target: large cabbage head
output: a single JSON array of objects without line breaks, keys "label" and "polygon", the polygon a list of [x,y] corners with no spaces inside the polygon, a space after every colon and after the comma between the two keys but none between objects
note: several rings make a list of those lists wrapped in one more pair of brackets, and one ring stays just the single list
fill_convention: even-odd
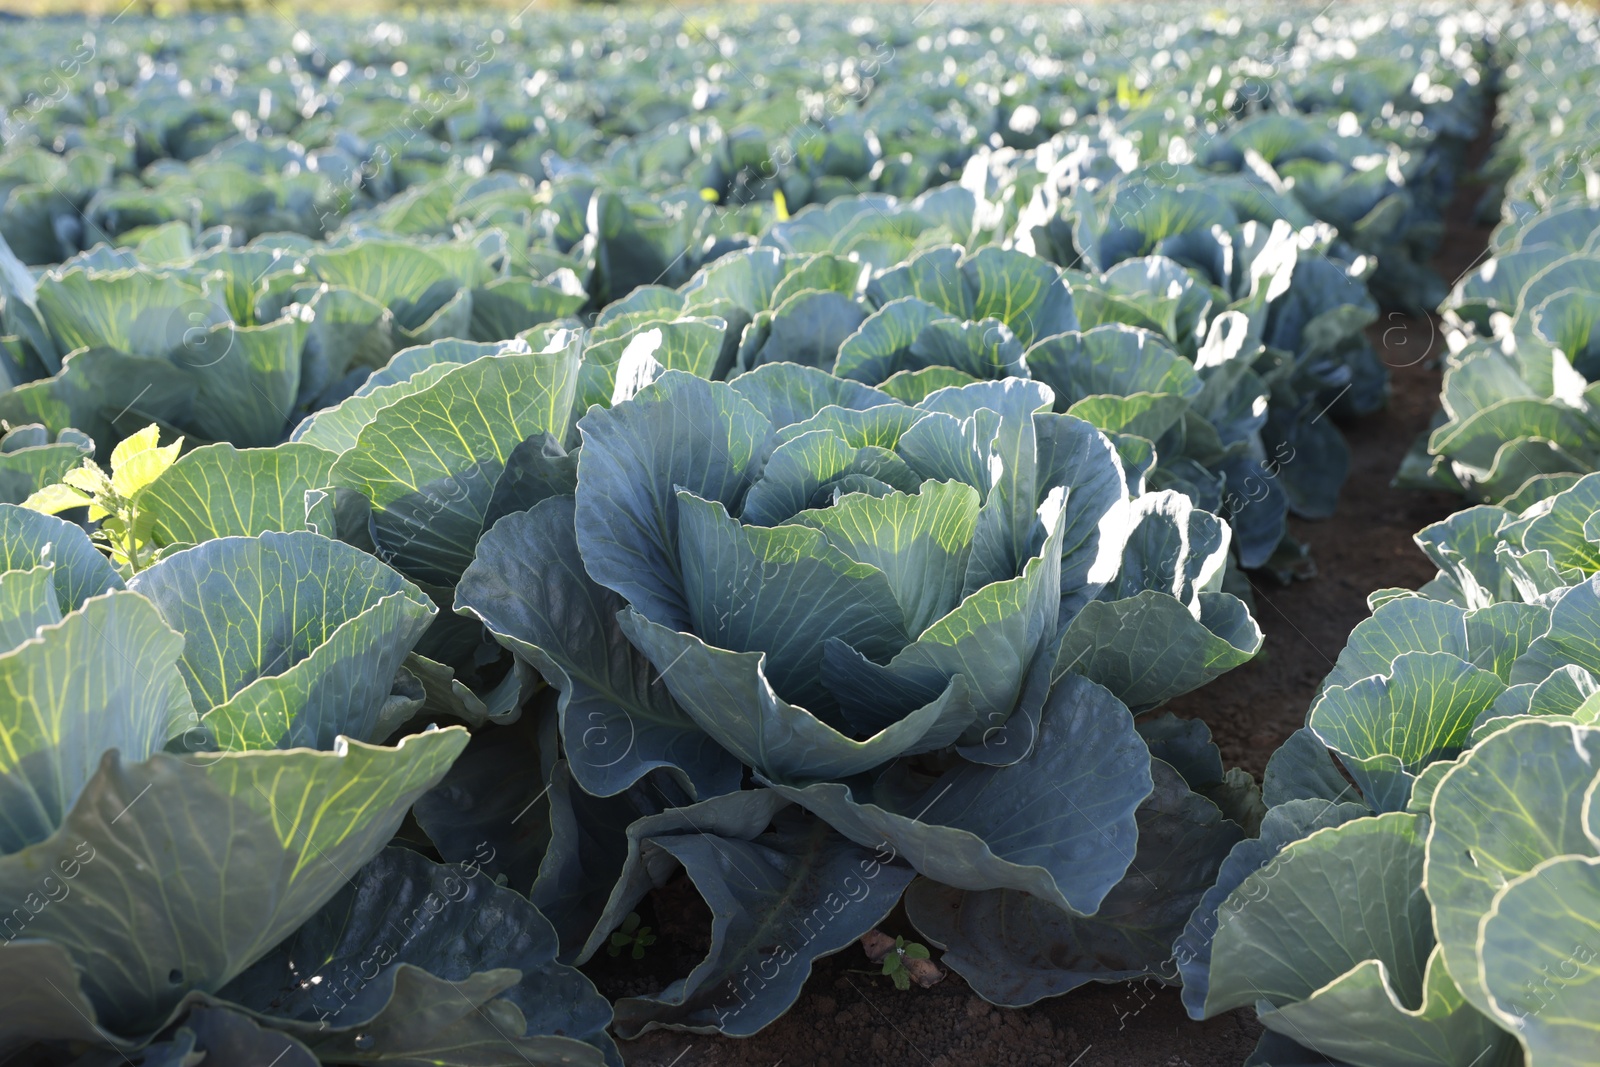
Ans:
[{"label": "large cabbage head", "polygon": [[776,365],[723,385],[671,372],[625,405],[585,417],[575,510],[577,543],[589,575],[628,602],[618,621],[688,716],[742,762],[778,780],[837,778],[867,770],[898,756],[960,744],[972,751],[1028,750],[1028,735],[1008,728],[1015,712],[1036,722],[1062,614],[1093,599],[1120,565],[1129,507],[1121,466],[1109,442],[1085,421],[1051,413],[1049,388],[1017,379],[942,390],[915,406],[790,365]]}]

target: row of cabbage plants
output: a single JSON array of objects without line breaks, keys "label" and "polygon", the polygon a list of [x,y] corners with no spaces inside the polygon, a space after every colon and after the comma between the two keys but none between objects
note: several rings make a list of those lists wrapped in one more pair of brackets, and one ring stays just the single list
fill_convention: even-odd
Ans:
[{"label": "row of cabbage plants", "polygon": [[[1384,373],[1361,334],[1375,302],[1431,301],[1418,266],[1482,99],[1482,16],[1351,14],[1290,26],[1271,14],[1193,12],[1160,24],[1119,13],[1085,37],[1083,14],[819,16],[804,44],[795,22],[567,16],[563,34],[472,19],[385,23],[334,56],[345,23],[314,22],[274,55],[275,23],[55,25],[77,66],[43,96],[15,68],[0,223],[7,390],[0,398],[0,664],[2,985],[24,999],[0,1018],[0,1052],[39,1042],[109,1061],[620,1063],[615,1041],[661,1026],[749,1035],[788,1009],[817,958],[847,946],[897,906],[982,997],[1019,1006],[1098,980],[1177,978],[1185,924],[1237,850],[1260,844],[1262,792],[1223,761],[1204,728],[1157,709],[1256,654],[1262,636],[1227,572],[1293,555],[1285,514],[1327,515],[1348,463],[1333,417],[1382,405]],[[580,970],[647,895],[682,871],[714,915],[706,958],[660,990],[607,1003]],[[858,58],[813,74],[831,48]]]},{"label": "row of cabbage plants", "polygon": [[1595,810],[1600,674],[1593,636],[1600,599],[1600,475],[1591,475],[1519,513],[1491,505],[1474,506],[1420,532],[1417,540],[1441,576],[1420,591],[1385,589],[1371,595],[1372,616],[1355,628],[1301,730],[1272,757],[1265,776],[1260,836],[1235,848],[1180,941],[1185,1003],[1196,1018],[1251,1005],[1269,1030],[1253,1062],[1274,1065],[1329,1063],[1366,1067],[1526,1063],[1538,1067],[1591,1063],[1599,1008],[1593,918],[1600,895],[1600,829]]},{"label": "row of cabbage plants", "polygon": [[1600,1005],[1600,952],[1593,919],[1600,905],[1600,784],[1595,771],[1600,726],[1600,665],[1594,628],[1600,613],[1600,427],[1592,412],[1590,328],[1600,301],[1594,254],[1593,87],[1600,37],[1592,13],[1534,5],[1517,11],[1501,32],[1502,130],[1490,168],[1503,182],[1502,216],[1483,265],[1459,281],[1447,306],[1443,412],[1405,460],[1401,482],[1456,491],[1482,501],[1415,535],[1439,575],[1419,590],[1377,590],[1299,730],[1271,759],[1264,777],[1261,834],[1235,847],[1179,942],[1184,1002],[1195,1019],[1250,1005],[1267,1029],[1250,1065],[1570,1067],[1594,1062]]},{"label": "row of cabbage plants", "polygon": [[[53,96],[22,92],[0,169],[11,174],[0,229],[22,262],[54,264],[38,279],[15,261],[0,276],[6,298],[4,419],[86,432],[104,449],[152,420],[193,442],[273,445],[306,416],[339,402],[401,347],[447,337],[497,342],[549,322],[576,328],[624,298],[664,306],[655,286],[697,287],[697,269],[749,245],[850,258],[877,273],[943,246],[1000,243],[1066,268],[1074,313],[1023,324],[1014,311],[910,357],[901,343],[888,371],[944,365],[975,378],[1023,372],[1031,345],[1051,333],[1123,324],[1091,347],[1152,352],[1057,391],[1062,404],[1148,391],[1137,403],[1092,403],[1085,415],[1106,431],[1152,442],[1153,480],[1230,519],[1241,564],[1294,563],[1285,515],[1327,516],[1349,464],[1333,418],[1382,406],[1387,376],[1361,331],[1376,312],[1367,285],[1432,304],[1426,285],[1382,283],[1429,248],[1453,158],[1472,132],[1484,89],[1476,64],[1484,24],[1449,14],[1322,19],[1306,27],[1196,12],[1163,29],[1130,15],[1099,26],[1100,52],[1082,46],[1083,15],[1027,16],[1019,28],[975,13],[970,28],[923,29],[906,17],[819,19],[808,49],[863,38],[851,48],[895,58],[863,83],[859,57],[817,76],[792,53],[787,15],[765,30],[683,20],[649,87],[628,59],[673,28],[671,19],[601,22],[574,15],[570,31],[594,51],[530,48],[530,28],[450,21],[379,25],[335,62],[304,32],[280,55],[235,48],[217,70],[183,25],[151,28],[142,52],[120,37],[63,41],[84,54]],[[866,270],[834,263],[782,288],[747,290],[720,307],[730,351],[748,319],[768,311],[739,356],[744,362],[794,360],[832,370],[845,340],[885,300]],[[811,193],[778,187],[852,131],[892,139],[913,88],[919,107],[963,117],[940,143],[961,146],[954,166],[909,186],[854,177]],[[1194,365],[1220,311],[1248,314],[1237,383],[1215,384],[1197,401],[1193,375],[1163,375],[1174,351]],[[923,288],[890,328],[919,331],[936,309],[970,324],[968,299]],[[778,60],[758,85],[741,76],[739,44],[775,37]],[[1001,45],[1024,30],[1028,77],[998,85]],[[596,158],[645,151],[663,137],[695,150],[611,168]],[[725,129],[760,148],[711,173]],[[1023,92],[1042,127],[1007,141]],[[444,77],[467,95],[444,106],[426,86]],[[516,147],[540,144],[538,170],[520,165]],[[922,263],[952,277],[948,253]],[[607,107],[627,88],[638,107]],[[520,126],[497,116],[514,99]],[[539,122],[568,132],[548,141]]]},{"label": "row of cabbage plants", "polygon": [[1600,378],[1600,338],[1593,330],[1600,313],[1600,210],[1595,207],[1595,142],[1600,116],[1593,92],[1600,70],[1593,57],[1595,28],[1584,20],[1547,15],[1525,15],[1519,32],[1506,47],[1506,91],[1500,111],[1502,130],[1494,166],[1504,183],[1502,214],[1484,263],[1458,282],[1445,306],[1446,369],[1436,425],[1413,448],[1399,473],[1402,484],[1461,492],[1470,499],[1521,509],[1569,486],[1600,465],[1600,420],[1595,413],[1595,381]]},{"label": "row of cabbage plants", "polygon": [[[1049,385],[1019,378],[945,387],[909,404],[871,386],[785,362],[716,382],[664,363],[715,357],[683,319],[621,356],[610,396],[577,416],[577,396],[606,365],[586,362],[582,338],[545,349],[451,341],[403,351],[360,394],[306,422],[299,440],[268,448],[162,446],[153,426],[18,506],[5,504],[9,651],[6,882],[25,904],[1,961],[8,984],[43,970],[68,995],[55,1012],[7,1016],[9,1040],[101,1039],[128,1054],[199,1009],[219,1030],[178,1035],[172,1056],[264,1026],[329,1062],[374,1049],[395,1060],[492,1041],[484,1018],[513,1036],[495,1063],[554,1046],[578,1061],[611,1057],[610,1010],[575,971],[660,878],[681,863],[719,918],[706,962],[662,994],[617,1003],[615,1033],[673,1024],[749,1034],[788,1007],[816,956],[841,949],[884,917],[918,876],[925,924],[964,900],[1035,908],[1040,929],[1096,945],[1092,967],[1043,969],[1026,994],[1008,989],[988,931],[939,933],[974,985],[1001,1002],[1034,999],[1115,972],[1140,975],[1166,958],[1165,945],[1254,810],[1254,783],[1224,769],[1202,727],[1134,717],[1253,655],[1261,635],[1242,602],[1221,590],[1229,527],[1173,490],[1149,490],[1101,430],[1054,407]],[[87,508],[119,570],[75,526],[37,512]],[[419,852],[381,849],[411,807]],[[36,425],[10,431],[11,455],[52,448]],[[391,802],[351,774],[365,760],[397,791]],[[458,907],[428,895],[444,885],[483,894]],[[485,916],[528,931],[515,953]],[[773,923],[809,936],[773,942]],[[104,859],[69,869],[71,849]]]},{"label": "row of cabbage plants", "polygon": [[[626,229],[636,258],[653,258],[675,285],[699,267],[704,238],[746,240],[771,219],[777,196],[789,209],[874,191],[906,198],[1049,145],[1058,159],[1073,148],[1061,135],[1100,131],[1140,163],[1191,160],[1243,172],[1251,150],[1277,168],[1305,206],[1398,272],[1436,227],[1453,155],[1477,123],[1480,19],[1441,7],[1398,16],[1378,11],[1319,17],[1306,27],[1264,11],[1061,11],[1013,14],[977,7],[944,17],[906,12],[786,11],[624,18],[570,13],[557,20],[480,16],[379,23],[364,29],[309,14],[297,32],[274,20],[39,25],[4,73],[7,193],[0,230],[27,263],[55,263],[99,240],[176,221],[195,227],[227,227],[243,239],[284,230],[322,238],[350,222],[413,235],[447,233],[452,225],[502,225],[547,256],[593,259],[582,239],[615,240]],[[1268,114],[1312,117],[1247,124],[1239,137],[1216,140],[1218,128]],[[608,224],[592,227],[586,205],[599,192],[610,196]],[[486,172],[540,182],[474,188]],[[290,47],[263,51],[259,40],[284,41]]]}]

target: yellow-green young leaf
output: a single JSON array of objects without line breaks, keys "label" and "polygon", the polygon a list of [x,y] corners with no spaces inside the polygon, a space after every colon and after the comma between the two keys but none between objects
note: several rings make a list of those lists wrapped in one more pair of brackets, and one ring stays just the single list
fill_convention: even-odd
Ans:
[{"label": "yellow-green young leaf", "polygon": [[31,510],[53,515],[70,508],[84,506],[91,503],[91,497],[72,486],[58,483],[44,487],[30,495],[20,506]]},{"label": "yellow-green young leaf", "polygon": [[159,447],[159,426],[152,424],[118,443],[111,456],[111,486],[118,494],[129,499],[155,479],[177,460],[182,443],[182,437],[165,447]]},{"label": "yellow-green young leaf", "polygon": [[91,460],[86,459],[82,466],[70,470],[61,477],[64,483],[96,498],[110,495],[114,491],[111,482],[102,469]]},{"label": "yellow-green young leaf", "polygon": [[130,536],[127,523],[119,516],[106,514],[103,518],[98,538],[109,550],[113,563],[122,568],[135,569],[135,557],[141,556],[139,539]]},{"label": "yellow-green young leaf", "polygon": [[120,467],[133,455],[156,448],[159,443],[159,427],[153,423],[125,438],[114,448],[111,458],[111,465],[113,469]]}]

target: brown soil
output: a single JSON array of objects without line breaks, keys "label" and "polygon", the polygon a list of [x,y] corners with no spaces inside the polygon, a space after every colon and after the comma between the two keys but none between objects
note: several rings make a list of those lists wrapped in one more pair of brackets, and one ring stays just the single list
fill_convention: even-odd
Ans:
[{"label": "brown soil", "polygon": [[999,1010],[979,999],[953,974],[931,989],[896,990],[886,978],[868,973],[865,953],[854,947],[820,962],[799,1002],[776,1023],[749,1039],[734,1041],[722,1037],[656,1031],[623,1046],[630,1067],[1012,1067],[1238,1067],[1254,1046],[1261,1029],[1247,1013],[1235,1013],[1203,1023],[1189,1022],[1174,992],[1156,987],[1095,985],[1024,1010]]},{"label": "brown soil", "polygon": [[[1393,393],[1387,410],[1343,425],[1353,458],[1334,518],[1317,522],[1290,519],[1290,534],[1309,547],[1317,576],[1285,586],[1263,571],[1248,575],[1255,601],[1254,614],[1266,636],[1263,650],[1254,660],[1166,707],[1184,718],[1200,718],[1210,726],[1227,765],[1240,765],[1259,779],[1269,757],[1304,721],[1312,700],[1355,625],[1367,616],[1366,594],[1384,587],[1417,587],[1431,579],[1436,571],[1413,542],[1413,533],[1461,508],[1461,498],[1449,494],[1397,489],[1390,485],[1401,458],[1437,409],[1440,380],[1438,357],[1445,347],[1436,320],[1393,314],[1370,327],[1369,336],[1390,369]],[[1448,278],[1457,276],[1442,263],[1436,264]]]},{"label": "brown soil", "polygon": [[[982,1001],[953,973],[935,988],[898,991],[883,977],[869,973],[865,954],[855,947],[819,963],[797,1005],[765,1031],[744,1040],[657,1030],[623,1046],[629,1067],[903,1067],[1238,1067],[1253,1048],[1262,1029],[1245,1009],[1198,1024],[1187,1019],[1175,989],[1149,984],[1093,985],[1026,1009],[1001,1011]],[[1417,587],[1435,572],[1411,539],[1414,532],[1461,507],[1458,497],[1391,488],[1401,458],[1437,409],[1443,339],[1436,320],[1393,314],[1373,325],[1368,334],[1392,373],[1392,400],[1386,411],[1343,425],[1353,457],[1336,516],[1323,522],[1291,521],[1291,534],[1310,547],[1318,577],[1283,587],[1264,573],[1250,575],[1265,646],[1257,659],[1168,707],[1179,715],[1207,721],[1228,765],[1241,765],[1259,778],[1271,753],[1303,722],[1312,699],[1354,626],[1367,616],[1366,593],[1387,586]],[[1490,232],[1473,220],[1481,186],[1463,181],[1447,214],[1446,233],[1433,265],[1451,283],[1478,264]],[[709,918],[697,899],[667,909],[700,940]],[[1485,134],[1468,154],[1468,172],[1486,156],[1491,124],[1485,120]],[[898,910],[884,926],[891,933],[915,934]],[[594,975],[613,996],[619,974]],[[682,974],[696,961],[684,958]]]},{"label": "brown soil", "polygon": [[[1317,522],[1290,519],[1290,533],[1309,546],[1317,577],[1285,586],[1263,572],[1248,575],[1255,597],[1255,616],[1266,635],[1263,650],[1254,660],[1167,707],[1182,717],[1202,719],[1210,726],[1227,765],[1240,765],[1259,778],[1269,757],[1304,721],[1312,700],[1355,625],[1367,617],[1366,594],[1384,587],[1417,588],[1436,573],[1412,540],[1415,532],[1465,506],[1461,498],[1447,493],[1396,489],[1390,484],[1402,457],[1438,410],[1444,340],[1438,318],[1387,313],[1368,329],[1369,337],[1390,371],[1392,392],[1389,407],[1375,415],[1342,424],[1353,461],[1334,517]],[[1478,181],[1462,180],[1446,213],[1445,234],[1431,266],[1452,284],[1481,263],[1492,228],[1477,224],[1475,213],[1484,188]],[[1481,137],[1469,149],[1465,171],[1472,174],[1489,152],[1492,121],[1486,116]]]}]

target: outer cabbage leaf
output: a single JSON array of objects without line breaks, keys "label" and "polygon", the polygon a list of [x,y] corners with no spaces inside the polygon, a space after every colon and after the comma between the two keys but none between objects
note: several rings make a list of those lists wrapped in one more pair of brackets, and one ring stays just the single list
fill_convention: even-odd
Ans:
[{"label": "outer cabbage leaf", "polygon": [[36,891],[41,869],[76,870],[70,898],[33,916],[28,934],[58,943],[71,954],[98,1023],[117,1034],[144,1034],[161,1025],[188,990],[215,991],[311,916],[347,880],[346,875],[383,847],[414,800],[438,780],[466,742],[465,730],[455,728],[412,736],[393,749],[342,741],[335,750],[217,754],[192,760],[159,753],[141,763],[127,764],[110,751],[52,836],[0,859],[0,888],[16,900]]},{"label": "outer cabbage leaf", "polygon": [[641,862],[681,864],[712,911],[711,946],[705,959],[687,976],[652,996],[621,998],[616,1004],[618,1034],[628,1038],[662,1026],[747,1037],[772,1021],[793,1003],[815,959],[843,950],[887,916],[913,875],[910,870],[838,836],[824,823],[792,810],[778,813],[771,830],[748,838],[696,832],[661,834],[642,839]]},{"label": "outer cabbage leaf", "polygon": [[1262,868],[1288,845],[1316,831],[1369,815],[1367,807],[1357,803],[1332,803],[1319,799],[1300,799],[1286,802],[1266,811],[1258,836],[1238,842],[1222,863],[1215,883],[1207,888],[1174,946],[1174,957],[1183,985],[1182,999],[1192,1019],[1205,1018],[1204,1008],[1209,991],[1213,941],[1225,907],[1228,914],[1249,904],[1247,898],[1232,895],[1250,874]]},{"label": "outer cabbage leaf", "polygon": [[728,387],[670,370],[627,404],[608,410],[592,410],[578,425],[585,441],[580,455],[576,518],[579,545],[586,569],[597,583],[618,593],[649,620],[680,629],[689,625],[688,609],[678,547],[677,489],[685,489],[736,511],[772,449],[772,427],[759,410]]},{"label": "outer cabbage leaf", "polygon": [[622,631],[658,668],[673,697],[704,731],[743,762],[776,781],[801,781],[849,777],[882,765],[904,754],[932,751],[953,744],[976,718],[964,676],[956,677],[932,699],[862,740],[855,740],[806,709],[785,701],[763,676],[763,652],[735,652],[713,647],[694,635],[658,625],[631,608],[619,616]]},{"label": "outer cabbage leaf", "polygon": [[[100,765],[102,752],[114,748],[132,760],[142,760],[160,749],[195,713],[176,667],[184,639],[171,630],[148,600],[128,592],[111,592],[62,617],[51,601],[38,635],[0,656],[0,687],[8,696],[0,705],[0,732],[6,739],[0,762],[0,853],[10,853],[48,839],[57,830]],[[47,584],[51,577],[49,567],[29,572],[6,571],[5,591],[10,594],[14,575],[34,573]]]},{"label": "outer cabbage leaf", "polygon": [[211,732],[224,749],[306,746],[326,749],[338,734],[380,742],[406,717],[388,705],[391,687],[405,655],[425,631],[438,609],[414,586],[380,561],[347,545],[304,531],[217,539],[167,557],[135,577],[131,588],[151,598],[171,625],[187,638],[180,666],[184,679]]},{"label": "outer cabbage leaf", "polygon": [[1394,1064],[1464,1067],[1475,1062],[1499,1062],[1493,1052],[1510,1038],[1462,1000],[1433,945],[1422,883],[1425,819],[1397,811],[1320,830],[1291,845],[1241,883],[1234,895],[1247,901],[1242,907],[1225,909],[1214,940],[1210,990],[1204,1008],[1208,1015],[1239,1004],[1257,1004],[1264,1025],[1301,1044],[1360,1067]]},{"label": "outer cabbage leaf", "polygon": [[932,781],[894,767],[875,783],[824,783],[801,787],[771,784],[778,793],[808,808],[861,846],[876,847],[886,843],[922,874],[952,888],[970,890],[1017,889],[1075,915],[1093,915],[1107,894],[1124,876],[1138,836],[1134,812],[1152,791],[1148,750],[1133,728],[1133,720],[1109,693],[1085,679],[1072,675],[1053,691],[1044,706],[1037,743],[1028,757],[1003,768],[963,762]]},{"label": "outer cabbage leaf", "polygon": [[27,569],[47,563],[53,567],[53,580],[61,613],[80,608],[89,597],[124,588],[125,584],[104,554],[97,550],[81,527],[52,516],[8,504],[0,504],[0,571]]},{"label": "outer cabbage leaf", "polygon": [[[621,1059],[604,1030],[610,1020],[609,1006],[584,976],[556,961],[557,939],[554,928],[522,894],[499,886],[473,864],[436,864],[410,850],[391,847],[381,852],[297,931],[219,992],[221,997],[246,1007],[269,1024],[295,1036],[321,1057],[337,1059],[355,1055],[374,1063],[422,1063],[471,1057],[473,1062],[542,1062],[546,1055],[583,1056],[562,1047],[567,1040],[589,1042],[618,1064]],[[506,1026],[520,1012],[523,1027]],[[486,998],[489,984],[501,987]]]},{"label": "outer cabbage leaf", "polygon": [[305,492],[325,486],[336,456],[316,447],[290,443],[267,449],[238,450],[225,442],[197,449],[184,455],[140,493],[138,503],[141,519],[158,545],[193,544],[220,537],[251,536],[266,532],[307,530]]},{"label": "outer cabbage leaf", "polygon": [[1417,773],[1434,760],[1453,758],[1464,747],[1473,722],[1506,688],[1495,674],[1481,670],[1448,653],[1409,652],[1394,659],[1390,673],[1364,678],[1346,687],[1327,686],[1309,714],[1308,725],[1326,745],[1337,752],[1374,811],[1404,811]]},{"label": "outer cabbage leaf", "polygon": [[625,638],[616,618],[625,605],[620,596],[590,580],[579,555],[573,498],[556,496],[527,511],[507,516],[479,542],[477,555],[457,586],[457,611],[479,617],[501,643],[531,663],[562,694],[559,707],[567,761],[580,784],[591,793],[607,796],[620,792],[657,766],[671,770],[694,795],[702,798],[738,788],[741,769],[673,700],[656,667]]},{"label": "outer cabbage leaf", "polygon": [[1053,674],[1057,679],[1069,672],[1081,673],[1109,689],[1136,712],[1144,712],[1202,686],[1253,657],[1261,648],[1264,636],[1242,601],[1228,593],[1200,592],[1198,616],[1165,591],[1149,590],[1119,600],[1090,602],[1069,624],[1058,652]]},{"label": "outer cabbage leaf", "polygon": [[380,556],[416,579],[444,586],[452,585],[468,564],[498,480],[513,449],[529,437],[547,433],[559,442],[566,437],[576,384],[576,357],[570,350],[536,354],[512,354],[477,360],[450,371],[429,387],[386,406],[361,433],[356,447],[341,455],[331,473],[332,484],[356,490],[372,502],[371,530]]},{"label": "outer cabbage leaf", "polygon": [[1444,962],[1469,1004],[1486,1013],[1492,1010],[1478,951],[1481,924],[1500,888],[1556,856],[1595,854],[1597,846],[1584,832],[1585,792],[1595,775],[1594,761],[1600,754],[1600,730],[1533,720],[1517,723],[1479,742],[1439,783],[1434,792],[1427,846],[1426,884]]},{"label": "outer cabbage leaf", "polygon": [[1093,915],[1081,916],[1058,909],[1042,898],[1008,889],[961,893],[923,878],[907,894],[907,914],[923,936],[947,949],[942,960],[961,973],[987,1001],[1018,1007],[1069,991],[1088,981],[1113,981],[1153,974],[1168,980],[1172,944],[1229,850],[1243,835],[1238,826],[1222,817],[1215,804],[1192,792],[1175,770],[1157,759],[1150,762],[1155,791],[1137,808],[1137,848],[1130,857],[1125,876],[1106,894]]},{"label": "outer cabbage leaf", "polygon": [[1575,1067],[1592,1059],[1600,1032],[1600,961],[1595,946],[1595,916],[1600,913],[1600,856],[1571,855],[1552,858],[1500,888],[1481,928],[1479,952],[1491,1008],[1502,1024],[1514,1028],[1531,1064],[1541,1067]]},{"label": "outer cabbage leaf", "polygon": [[1573,664],[1600,675],[1600,575],[1596,575],[1568,590],[1551,611],[1549,629],[1531,643],[1511,669],[1509,681],[1513,684],[1539,682],[1564,665]]}]

